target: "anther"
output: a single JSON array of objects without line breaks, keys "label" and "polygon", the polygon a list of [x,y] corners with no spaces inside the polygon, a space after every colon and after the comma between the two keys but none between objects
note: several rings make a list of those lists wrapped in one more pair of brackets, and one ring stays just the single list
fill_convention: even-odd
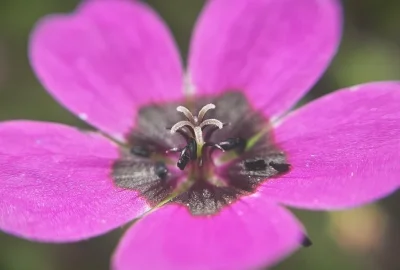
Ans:
[{"label": "anther", "polygon": [[246,160],[244,163],[246,169],[250,171],[258,171],[265,170],[267,167],[267,165],[265,161],[266,160],[260,159],[256,160]]},{"label": "anther", "polygon": [[167,178],[168,174],[168,169],[164,163],[160,161],[155,163],[154,170],[155,174],[162,180],[165,180]]},{"label": "anther", "polygon": [[269,161],[269,166],[270,166],[274,169],[280,173],[284,173],[289,171],[290,167],[290,164],[284,163],[278,163],[271,161],[270,163]]},{"label": "anther", "polygon": [[138,145],[131,147],[130,151],[133,155],[143,157],[150,157],[151,153],[149,149],[147,147],[139,145]]},{"label": "anther", "polygon": [[187,145],[187,146],[182,149],[181,152],[179,159],[177,163],[177,167],[181,170],[184,170],[188,163],[192,160],[196,160],[197,158],[197,144],[195,140],[193,139],[191,139]]}]

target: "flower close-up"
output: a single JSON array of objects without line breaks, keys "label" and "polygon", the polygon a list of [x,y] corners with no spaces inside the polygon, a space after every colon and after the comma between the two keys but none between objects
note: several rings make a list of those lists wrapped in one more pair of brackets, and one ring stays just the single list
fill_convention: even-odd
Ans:
[{"label": "flower close-up", "polygon": [[132,222],[113,253],[110,268],[116,270],[141,269],[258,269],[276,264],[299,248],[311,245],[309,234],[300,222],[286,207],[325,211],[347,209],[373,202],[396,191],[400,184],[400,83],[395,81],[370,82],[341,89],[293,109],[324,73],[339,48],[342,26],[341,2],[333,0],[207,0],[193,30],[186,65],[180,58],[178,49],[165,23],[146,3],[132,0],[88,0],[82,2],[73,13],[49,15],[40,20],[31,32],[28,55],[33,71],[46,90],[61,104],[93,128],[85,130],[63,124],[25,120],[0,121],[0,229],[9,234],[30,240],[51,243],[68,243],[95,237]]}]

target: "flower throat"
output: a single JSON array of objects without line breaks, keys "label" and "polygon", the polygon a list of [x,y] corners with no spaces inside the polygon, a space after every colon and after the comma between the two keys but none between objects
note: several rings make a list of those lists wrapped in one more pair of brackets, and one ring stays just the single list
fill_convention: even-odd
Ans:
[{"label": "flower throat", "polygon": [[[247,196],[255,192],[258,186],[270,178],[287,173],[291,167],[287,163],[285,154],[272,142],[272,127],[266,118],[252,109],[244,96],[238,92],[229,92],[220,96],[200,99],[191,102],[191,110],[174,102],[163,104],[154,104],[140,108],[136,122],[136,127],[128,137],[129,145],[121,149],[121,158],[114,163],[112,174],[113,179],[116,185],[125,189],[134,190],[147,200],[149,204],[155,207],[171,202],[183,204],[193,215],[208,215],[217,213],[226,205],[231,203],[243,196]],[[190,112],[198,112],[197,116]]]}]

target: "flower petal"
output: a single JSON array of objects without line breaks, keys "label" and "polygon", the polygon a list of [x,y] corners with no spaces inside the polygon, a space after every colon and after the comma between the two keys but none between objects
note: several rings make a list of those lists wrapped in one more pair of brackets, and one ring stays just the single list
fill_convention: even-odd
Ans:
[{"label": "flower petal", "polygon": [[18,236],[30,239],[55,242],[74,241],[102,234],[131,220],[149,209],[147,205],[135,192],[122,190],[114,186],[110,176],[112,163],[118,156],[118,150],[115,144],[98,134],[89,132],[84,133],[74,128],[58,124],[23,121],[14,121],[0,123],[0,229]]},{"label": "flower petal", "polygon": [[289,162],[292,166],[292,171],[281,178],[268,181],[262,188],[261,192],[270,198],[291,206],[314,209],[338,209],[356,206],[376,200],[396,190],[400,185],[400,82],[376,82],[356,86],[333,93],[317,100],[292,113],[276,130],[276,137],[278,144],[288,155]]},{"label": "flower petal", "polygon": [[56,99],[82,119],[120,140],[124,137],[134,125],[137,111],[140,106],[147,103],[183,97],[182,87],[181,64],[177,49],[168,30],[158,16],[147,6],[138,1],[116,0],[103,0],[101,1],[85,1],[76,12],[71,15],[54,15],[45,18],[38,23],[31,37],[30,46],[30,56],[32,65],[40,80],[46,88]]},{"label": "flower petal", "polygon": [[235,203],[227,207],[214,216],[194,216],[190,214],[186,207],[178,205],[169,205],[159,209],[140,220],[129,230],[120,243],[113,258],[113,269],[119,270],[132,269],[172,269],[176,270],[183,269],[252,269],[266,264],[270,265],[285,257],[299,246],[304,237],[303,229],[296,219],[286,210],[268,201],[264,198],[253,195]]},{"label": "flower petal", "polygon": [[200,17],[194,33],[190,51],[189,66],[190,75],[195,88],[199,93],[212,94],[231,89],[240,89],[246,92],[256,108],[262,108],[268,117],[275,117],[287,110],[303,96],[321,75],[335,53],[340,39],[341,25],[340,8],[336,0],[282,0],[278,1],[264,0],[215,0],[209,1]]}]

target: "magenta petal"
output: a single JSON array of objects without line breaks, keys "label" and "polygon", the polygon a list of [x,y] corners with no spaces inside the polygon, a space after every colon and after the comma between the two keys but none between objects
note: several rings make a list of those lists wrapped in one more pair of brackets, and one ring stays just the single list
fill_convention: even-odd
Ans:
[{"label": "magenta petal", "polygon": [[13,121],[0,123],[0,229],[12,234],[29,239],[56,242],[73,241],[83,239],[101,234],[122,225],[148,210],[148,206],[135,192],[123,190],[115,187],[110,177],[112,163],[118,156],[118,150],[115,144],[109,140],[96,133],[78,131],[77,129],[59,124],[22,121]]},{"label": "magenta petal", "polygon": [[245,269],[251,269],[265,265],[271,265],[294,251],[300,244],[304,236],[302,227],[290,213],[281,207],[268,201],[260,196],[253,195],[231,205],[215,216],[192,216],[185,207],[178,205],[169,205],[155,211],[137,222],[126,234],[119,245],[113,259],[113,270],[143,269],[184,270],[188,269],[195,270],[206,269],[210,270]]},{"label": "magenta petal", "polygon": [[316,81],[327,67],[337,48],[340,39],[341,21],[340,8],[336,0],[281,0],[277,1],[265,0],[214,0],[209,1],[198,21],[192,42],[189,63],[189,69],[196,90],[201,93],[208,94],[231,89],[241,89],[245,92],[257,108],[263,108],[268,117],[274,117],[284,112],[300,99],[304,94]]},{"label": "magenta petal", "polygon": [[394,82],[377,82],[352,87],[326,96],[315,101],[292,113],[276,130],[276,138],[279,145],[289,154],[289,161],[292,165],[292,171],[281,178],[268,181],[260,191],[266,196],[291,206],[314,209],[338,209],[356,206],[376,200],[396,190],[400,185],[400,83]]},{"label": "magenta petal", "polygon": [[181,64],[177,49],[168,30],[159,17],[147,6],[138,1],[118,0],[104,0],[100,1],[85,1],[74,14],[66,15],[55,15],[47,17],[39,22],[32,34],[30,44],[30,56],[33,67],[39,78],[48,91],[61,103],[84,120],[116,138],[121,140],[135,123],[135,117],[138,107],[146,103],[179,98],[183,96],[182,91],[182,75]]}]

